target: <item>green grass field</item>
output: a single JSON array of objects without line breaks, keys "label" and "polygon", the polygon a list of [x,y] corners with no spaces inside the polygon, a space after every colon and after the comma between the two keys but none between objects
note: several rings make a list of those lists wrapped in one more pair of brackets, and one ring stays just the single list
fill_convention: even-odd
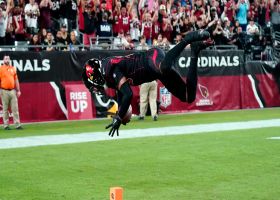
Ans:
[{"label": "green grass field", "polygon": [[[124,188],[124,200],[276,200],[280,200],[280,140],[268,140],[267,137],[280,136],[280,124],[279,127],[198,134],[141,138],[59,145],[12,149],[0,149],[0,200],[109,200],[109,188],[113,186],[120,186]],[[280,108],[232,111],[228,112],[213,112],[179,115],[161,115],[158,122],[154,122],[148,118],[144,121],[133,119],[129,125],[123,127],[120,131],[124,129],[135,129],[153,127],[160,127],[223,122],[244,121],[280,118]],[[0,139],[37,135],[44,135],[104,131],[104,127],[111,121],[107,120],[98,120],[29,124],[24,124],[24,130],[0,131]]]}]

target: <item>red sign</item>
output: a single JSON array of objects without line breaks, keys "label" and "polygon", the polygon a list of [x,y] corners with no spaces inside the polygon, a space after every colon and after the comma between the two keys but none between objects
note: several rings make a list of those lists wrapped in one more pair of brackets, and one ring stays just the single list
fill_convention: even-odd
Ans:
[{"label": "red sign", "polygon": [[83,119],[92,119],[93,117],[92,106],[92,102],[91,95],[84,85],[82,84],[72,84],[68,85],[65,85],[66,99],[68,115],[68,119],[70,120]]}]

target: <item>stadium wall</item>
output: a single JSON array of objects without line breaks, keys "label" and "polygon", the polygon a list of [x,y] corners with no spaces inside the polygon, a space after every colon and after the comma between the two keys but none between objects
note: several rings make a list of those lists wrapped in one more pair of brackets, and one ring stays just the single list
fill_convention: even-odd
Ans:
[{"label": "stadium wall", "polygon": [[[275,62],[245,62],[244,57],[244,52],[235,50],[225,50],[213,51],[208,50],[202,52],[199,61],[199,77],[196,102],[190,104],[182,103],[168,92],[163,85],[159,82],[158,93],[158,98],[160,105],[160,109],[162,113],[169,113],[195,111],[228,110],[235,109],[254,108],[271,107],[280,106],[280,95],[279,72],[276,71]],[[62,52],[0,52],[1,59],[6,54],[10,55],[14,66],[17,68],[22,92],[22,95],[19,100],[19,109],[22,122],[30,122],[56,120],[74,119],[69,117],[69,105],[68,91],[64,88],[70,88],[70,93],[72,85],[81,89],[81,91],[86,91],[81,81],[81,69],[86,60],[93,57],[102,58],[114,55],[124,55],[132,53],[134,51],[106,51],[100,50],[96,51]],[[92,110],[85,117],[87,118],[103,117],[107,116],[107,111],[114,106],[115,92],[109,88],[106,96],[102,96],[93,95],[87,98],[92,105],[86,108]],[[184,78],[187,72],[190,61],[190,51],[186,50],[176,59],[175,66],[180,72]],[[139,110],[138,106],[139,100],[139,87],[133,86],[134,96],[132,105],[134,114],[137,114]],[[2,118],[2,110],[0,116]]]}]

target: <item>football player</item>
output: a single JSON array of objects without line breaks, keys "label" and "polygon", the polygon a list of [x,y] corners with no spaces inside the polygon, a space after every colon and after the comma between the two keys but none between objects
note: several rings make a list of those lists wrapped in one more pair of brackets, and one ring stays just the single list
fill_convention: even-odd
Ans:
[{"label": "football player", "polygon": [[[194,101],[196,96],[197,78],[197,69],[198,55],[200,51],[210,45],[212,41],[209,39],[210,35],[208,31],[201,30],[188,33],[183,40],[166,53],[161,48],[152,48],[144,52],[137,52],[129,55],[108,57],[101,60],[94,58],[91,59],[86,62],[83,68],[82,77],[84,83],[90,92],[99,93],[103,93],[105,84],[110,88],[117,90],[118,101],[119,109],[111,124],[109,124],[106,128],[111,128],[108,135],[113,136],[115,132],[119,135],[118,129],[122,123],[122,119],[125,115],[131,103],[133,94],[130,85],[136,86],[146,82],[148,82],[159,79],[171,93],[182,101],[190,103]],[[186,82],[175,69],[173,66],[176,58],[185,48],[189,44],[191,44],[191,60]]]}]

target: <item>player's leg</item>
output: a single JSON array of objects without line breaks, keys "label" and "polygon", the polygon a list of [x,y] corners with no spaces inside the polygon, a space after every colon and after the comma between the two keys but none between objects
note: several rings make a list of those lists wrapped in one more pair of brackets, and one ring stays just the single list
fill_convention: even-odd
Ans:
[{"label": "player's leg", "polygon": [[188,69],[186,84],[187,97],[187,101],[188,103],[192,103],[195,99],[196,98],[197,82],[198,77],[197,73],[198,63],[198,56],[200,51],[210,45],[211,45],[211,42],[209,43],[201,41],[198,41],[191,44],[191,58],[190,65]]},{"label": "player's leg", "polygon": [[208,46],[208,44],[201,41],[196,42],[192,43],[191,47],[191,60],[189,68],[187,75],[187,81],[185,82],[178,72],[172,67],[170,69],[168,73],[165,73],[159,78],[161,81],[169,91],[183,102],[185,102],[192,103],[195,99],[196,95],[197,81],[197,76],[198,56],[200,51]]},{"label": "player's leg", "polygon": [[162,83],[168,90],[170,92],[181,101],[183,102],[187,102],[187,97],[186,84],[185,82],[179,73],[174,69],[172,69],[171,71],[170,69],[168,76],[161,76],[159,79]]},{"label": "player's leg", "polygon": [[187,45],[193,42],[201,40],[205,40],[209,38],[210,36],[209,32],[205,31],[201,30],[203,31],[198,31],[190,32],[186,35],[184,39],[170,50],[166,53],[165,57],[162,61],[160,65],[160,69],[163,74],[168,74],[170,70],[171,70],[175,60],[185,48]]}]

